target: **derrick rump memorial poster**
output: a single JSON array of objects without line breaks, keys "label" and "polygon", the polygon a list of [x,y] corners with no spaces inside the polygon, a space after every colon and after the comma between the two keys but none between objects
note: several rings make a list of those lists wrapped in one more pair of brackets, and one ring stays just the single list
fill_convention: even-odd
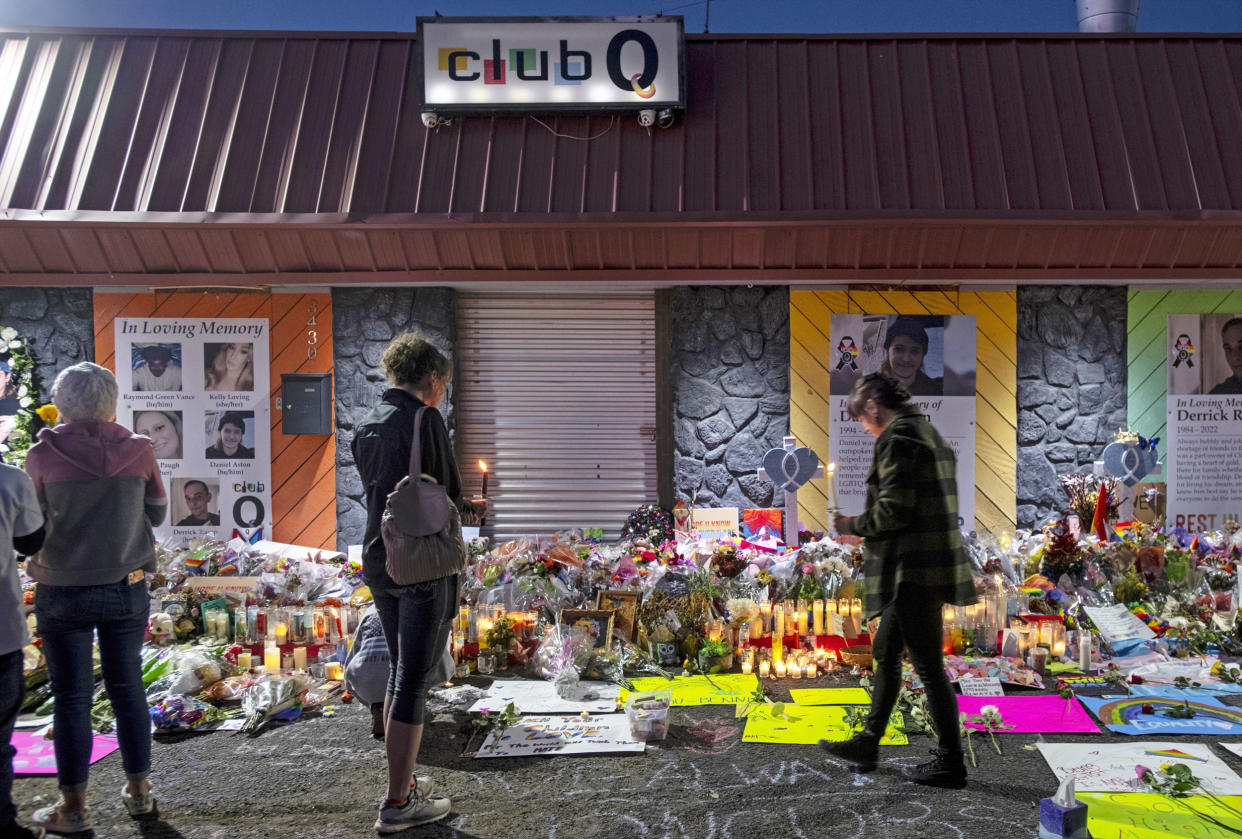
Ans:
[{"label": "derrick rump memorial poster", "polygon": [[1237,464],[1242,461],[1242,314],[1171,314],[1168,319],[1166,364],[1168,373],[1167,406],[1167,518],[1170,524],[1198,532],[1221,529],[1227,519],[1242,516],[1242,483],[1237,480]]},{"label": "derrick rump memorial poster", "polygon": [[975,414],[976,377],[976,318],[971,315],[895,315],[833,314],[829,332],[835,351],[829,362],[830,384],[830,460],[836,463],[837,498],[843,515],[858,515],[865,510],[866,482],[871,466],[875,440],[847,411],[847,397],[855,381],[864,375],[882,370],[903,382],[920,409],[955,452],[960,523],[969,530],[974,528]]},{"label": "derrick rump memorial poster", "polygon": [[209,536],[228,539],[235,529],[246,536],[271,537],[269,327],[267,319],[197,318],[118,318],[115,322],[116,374],[120,392],[117,421],[152,439],[169,498],[169,518],[155,531],[158,540],[174,542]]}]

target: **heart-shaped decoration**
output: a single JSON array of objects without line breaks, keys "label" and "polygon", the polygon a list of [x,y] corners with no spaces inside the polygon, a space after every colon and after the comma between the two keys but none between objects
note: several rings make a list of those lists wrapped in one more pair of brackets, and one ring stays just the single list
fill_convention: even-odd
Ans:
[{"label": "heart-shaped decoration", "polygon": [[819,466],[819,459],[814,451],[806,447],[800,447],[791,452],[781,448],[775,448],[768,451],[762,459],[762,465],[769,479],[773,484],[776,491],[795,492],[813,477]]},{"label": "heart-shaped decoration", "polygon": [[1103,453],[1103,462],[1108,473],[1122,481],[1128,487],[1135,486],[1154,470],[1158,461],[1157,453],[1154,448],[1142,449],[1136,443],[1114,442],[1106,446]]}]

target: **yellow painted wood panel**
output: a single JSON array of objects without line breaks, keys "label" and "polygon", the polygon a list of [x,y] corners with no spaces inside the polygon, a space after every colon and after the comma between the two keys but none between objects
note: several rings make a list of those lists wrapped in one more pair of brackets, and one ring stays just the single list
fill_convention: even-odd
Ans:
[{"label": "yellow painted wood panel", "polygon": [[[792,291],[790,297],[790,331],[791,433],[826,458],[828,449],[828,375],[826,361],[834,356],[829,326],[832,313],[897,314],[968,314],[977,317],[975,529],[996,534],[1016,527],[1016,458],[1017,454],[1016,291],[967,292],[896,289],[855,289],[826,291]],[[826,526],[825,489],[808,487],[799,497],[800,520],[811,528]]]}]

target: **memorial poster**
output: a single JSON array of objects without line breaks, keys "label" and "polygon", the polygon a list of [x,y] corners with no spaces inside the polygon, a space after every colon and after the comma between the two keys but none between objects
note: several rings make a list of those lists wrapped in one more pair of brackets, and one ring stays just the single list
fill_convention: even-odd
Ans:
[{"label": "memorial poster", "polygon": [[269,324],[266,319],[205,318],[118,318],[115,322],[116,374],[120,393],[117,422],[152,439],[169,499],[169,517],[156,531],[158,541],[176,543],[204,537],[228,539],[235,529],[249,539],[271,535],[271,449]]},{"label": "memorial poster", "polygon": [[1237,465],[1242,459],[1242,315],[1225,313],[1169,315],[1168,322],[1166,363],[1168,376],[1167,401],[1167,519],[1171,525],[1198,532],[1221,529],[1227,519],[1242,516],[1242,483],[1237,480]]},{"label": "memorial poster", "polygon": [[897,315],[833,314],[829,331],[836,352],[828,362],[830,377],[829,460],[835,463],[837,500],[841,513],[852,517],[865,511],[866,480],[872,465],[875,438],[848,415],[847,397],[856,379],[882,369],[902,381],[929,420],[955,452],[959,510],[962,526],[973,530],[976,409],[976,318],[971,315]]}]

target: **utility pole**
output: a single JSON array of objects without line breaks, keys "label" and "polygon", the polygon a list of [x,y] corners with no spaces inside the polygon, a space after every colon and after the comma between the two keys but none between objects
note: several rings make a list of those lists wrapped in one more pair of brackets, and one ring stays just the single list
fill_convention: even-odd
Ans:
[{"label": "utility pole", "polygon": [[710,14],[710,6],[711,0],[706,0],[706,10],[705,23],[704,34],[709,34]]}]

